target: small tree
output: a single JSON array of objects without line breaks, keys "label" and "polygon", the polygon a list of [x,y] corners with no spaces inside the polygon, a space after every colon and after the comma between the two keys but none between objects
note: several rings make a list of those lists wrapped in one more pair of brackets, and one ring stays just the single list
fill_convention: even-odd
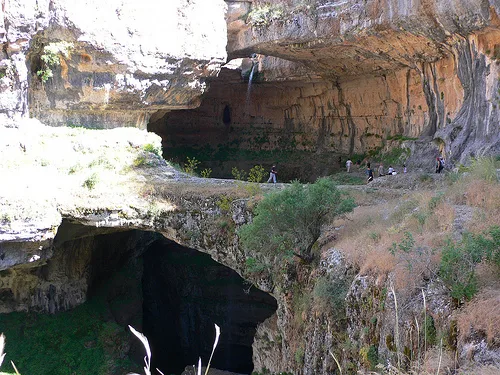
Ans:
[{"label": "small tree", "polygon": [[330,220],[345,213],[352,211],[355,206],[353,199],[344,197],[345,193],[339,191],[333,181],[327,178],[320,178],[315,183],[303,185],[298,182],[294,182],[288,187],[281,191],[274,192],[266,196],[258,205],[255,210],[255,216],[253,222],[242,226],[238,232],[243,246],[248,250],[270,254],[289,255],[294,255],[308,262],[312,259],[312,249],[321,233],[321,227]]},{"label": "small tree", "polygon": [[252,168],[251,168],[249,172],[248,179],[249,182],[260,183],[264,180],[266,173],[265,169],[260,165],[257,165]]}]

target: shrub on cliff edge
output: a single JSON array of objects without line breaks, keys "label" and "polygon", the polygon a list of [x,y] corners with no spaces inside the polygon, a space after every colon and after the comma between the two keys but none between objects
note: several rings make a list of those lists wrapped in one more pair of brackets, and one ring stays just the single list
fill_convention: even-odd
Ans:
[{"label": "shrub on cliff edge", "polygon": [[298,182],[294,182],[288,187],[283,190],[274,192],[265,196],[255,209],[255,216],[253,222],[242,226],[238,233],[242,244],[245,248],[256,253],[263,253],[285,257],[296,256],[309,262],[312,258],[311,251],[321,233],[321,227],[329,221],[338,216],[352,211],[355,206],[353,199],[345,197],[345,193],[338,190],[334,182],[327,178],[320,178],[315,183],[303,185]]}]

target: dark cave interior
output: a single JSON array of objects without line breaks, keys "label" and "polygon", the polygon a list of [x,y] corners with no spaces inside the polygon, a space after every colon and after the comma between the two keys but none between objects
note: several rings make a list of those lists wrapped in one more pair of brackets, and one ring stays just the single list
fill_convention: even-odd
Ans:
[{"label": "dark cave interior", "polygon": [[211,353],[215,336],[214,323],[221,327],[221,335],[211,366],[223,370],[241,373],[251,373],[253,369],[252,358],[252,344],[257,324],[263,321],[274,313],[277,307],[275,299],[247,283],[233,270],[216,262],[209,255],[181,246],[164,238],[155,241],[144,254],[143,291],[143,326],[145,335],[149,338],[152,346],[154,366],[167,373],[181,373],[187,365],[194,365],[202,357],[202,363],[206,366]]}]

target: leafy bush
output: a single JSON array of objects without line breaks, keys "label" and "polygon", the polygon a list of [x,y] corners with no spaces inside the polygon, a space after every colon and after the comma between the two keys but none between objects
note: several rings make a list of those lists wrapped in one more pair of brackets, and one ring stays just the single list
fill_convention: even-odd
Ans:
[{"label": "leafy bush", "polygon": [[245,262],[247,271],[252,274],[258,274],[264,271],[268,268],[267,265],[257,259],[252,257],[248,257]]},{"label": "leafy bush", "polygon": [[399,251],[403,252],[404,253],[409,253],[413,248],[415,244],[415,240],[410,232],[406,232],[405,231],[403,240],[398,244],[397,243],[393,243],[389,250],[392,255],[394,255]]},{"label": "leafy bush", "polygon": [[248,15],[247,22],[254,26],[260,27],[264,26],[268,26],[274,21],[283,19],[285,12],[284,8],[278,5],[274,4],[264,4],[257,7],[254,7]]},{"label": "leafy bush", "polygon": [[184,171],[189,174],[195,174],[198,167],[201,162],[199,161],[194,157],[193,158],[187,157],[187,161],[184,166]]},{"label": "leafy bush", "polygon": [[304,364],[305,352],[303,347],[301,345],[295,352],[295,360],[297,364],[302,365]]},{"label": "leafy bush", "polygon": [[248,177],[248,181],[250,182],[259,183],[263,181],[266,175],[266,171],[261,165],[257,165],[250,169]]},{"label": "leafy bush", "polygon": [[294,255],[306,260],[311,260],[311,249],[319,237],[322,225],[339,215],[352,211],[355,206],[353,198],[344,198],[344,193],[338,190],[333,181],[324,177],[312,184],[303,185],[296,181],[283,190],[274,192],[265,196],[255,209],[255,217],[252,223],[242,226],[238,232],[243,247],[251,251],[267,253],[287,257]]},{"label": "leafy bush", "polygon": [[210,178],[210,177],[212,173],[212,169],[210,168],[206,168],[204,169],[200,172],[201,176],[201,177],[206,178]]},{"label": "leafy bush", "polygon": [[53,77],[52,67],[60,65],[60,56],[62,56],[69,59],[71,50],[73,48],[73,44],[65,41],[61,41],[48,44],[48,45],[43,48],[43,54],[39,57],[42,61],[42,68],[36,72],[44,84],[49,78]]},{"label": "leafy bush", "polygon": [[227,213],[230,211],[232,202],[231,198],[225,195],[224,195],[218,200],[217,205],[219,208],[223,213]]},{"label": "leafy bush", "polygon": [[317,279],[313,291],[314,304],[319,309],[332,312],[337,319],[341,319],[345,318],[345,300],[349,287],[348,280],[342,279],[337,279],[331,280],[328,276],[324,276]]},{"label": "leafy bush", "polygon": [[444,282],[450,289],[452,297],[460,301],[465,299],[469,300],[474,296],[477,291],[477,279],[475,273],[475,266],[484,260],[500,267],[500,227],[494,226],[486,233],[475,235],[469,233],[465,233],[462,241],[456,242],[449,240],[443,249],[439,273]]},{"label": "leafy bush", "polygon": [[479,179],[484,180],[490,182],[498,182],[497,170],[498,162],[494,157],[481,157],[483,158],[474,159],[471,164],[470,172],[475,179]]},{"label": "leafy bush", "polygon": [[439,192],[439,193],[432,197],[429,202],[428,204],[428,208],[430,212],[433,212],[436,208],[444,199],[444,194],[443,192]]},{"label": "leafy bush", "polygon": [[244,170],[240,170],[236,167],[233,167],[231,172],[234,179],[237,180],[244,181],[246,178],[246,173]]},{"label": "leafy bush", "polygon": [[419,138],[409,137],[402,134],[394,134],[396,135],[387,136],[387,140],[401,141],[416,140]]},{"label": "leafy bush", "polygon": [[249,184],[245,184],[244,187],[245,192],[249,195],[253,197],[253,196],[260,195],[262,192],[262,190],[259,184],[255,183],[251,183]]},{"label": "leafy bush", "polygon": [[75,374],[88,375],[114,373],[125,373],[127,368],[137,368],[128,359],[117,359],[123,354],[121,345],[127,342],[127,335],[123,328],[110,321],[105,321],[102,301],[97,302],[87,302],[70,311],[58,313],[54,315],[30,313],[20,313],[0,314],[0,325],[6,336],[7,345],[6,358],[3,368],[9,373],[14,371],[9,361],[14,360],[16,366],[22,374],[55,375],[62,375]]},{"label": "leafy bush", "polygon": [[145,156],[143,155],[138,155],[133,161],[134,168],[135,167],[139,167],[143,166],[147,164],[147,160]]},{"label": "leafy bush", "polygon": [[143,150],[146,152],[149,152],[154,154],[160,157],[162,153],[161,146],[155,146],[154,144],[148,143],[143,146]]},{"label": "leafy bush", "polygon": [[83,183],[82,186],[85,187],[90,190],[94,189],[98,181],[98,177],[96,173],[94,173],[86,179]]}]

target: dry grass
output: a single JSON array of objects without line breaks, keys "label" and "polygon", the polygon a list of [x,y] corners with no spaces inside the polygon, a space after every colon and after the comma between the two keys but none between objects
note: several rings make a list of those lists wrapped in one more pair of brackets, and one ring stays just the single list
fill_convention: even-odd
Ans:
[{"label": "dry grass", "polygon": [[[339,242],[334,245],[342,250],[350,261],[358,265],[361,273],[371,272],[377,274],[386,274],[390,272],[395,272],[396,278],[395,282],[398,289],[417,285],[420,279],[414,275],[429,276],[429,270],[435,270],[439,261],[439,255],[432,254],[431,250],[443,244],[451,229],[455,213],[453,208],[450,204],[443,202],[439,203],[430,213],[428,209],[429,202],[435,194],[429,193],[414,193],[401,199],[393,200],[383,204],[357,207],[348,220],[340,221],[336,224],[343,227],[340,231]],[[413,234],[418,250],[407,253],[397,253],[395,257],[388,251],[393,243],[399,243],[403,240],[405,231]]]},{"label": "dry grass", "polygon": [[495,344],[500,344],[500,291],[497,289],[486,289],[481,292],[460,311],[457,315],[457,324],[459,331],[459,339],[462,341],[466,340],[470,335],[479,333],[484,335],[490,345]]},{"label": "dry grass", "polygon": [[452,373],[451,370],[455,369],[455,365],[454,356],[452,352],[441,350],[438,348],[432,348],[427,351],[424,360],[420,367],[421,373],[426,374],[434,374],[436,375],[441,374],[445,375]]}]

